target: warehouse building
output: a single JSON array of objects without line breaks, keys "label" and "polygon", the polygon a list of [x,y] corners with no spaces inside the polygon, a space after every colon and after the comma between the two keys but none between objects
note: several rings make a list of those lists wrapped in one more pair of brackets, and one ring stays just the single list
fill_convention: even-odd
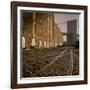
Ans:
[{"label": "warehouse building", "polygon": [[22,44],[23,49],[24,48],[27,48],[28,49],[33,47],[38,48],[47,48],[51,47],[62,46],[64,42],[63,38],[63,34],[60,29],[54,21],[54,17],[53,13],[39,13],[36,12],[32,13],[23,13],[22,16],[22,26],[23,24],[22,31],[23,29],[22,35],[22,39],[24,44]]}]

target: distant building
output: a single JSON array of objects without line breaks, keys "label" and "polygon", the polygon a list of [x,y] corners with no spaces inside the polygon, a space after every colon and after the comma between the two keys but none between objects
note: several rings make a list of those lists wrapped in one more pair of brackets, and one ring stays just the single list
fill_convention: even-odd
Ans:
[{"label": "distant building", "polygon": [[72,21],[68,21],[67,24],[67,45],[70,46],[75,46],[77,41],[78,36],[77,33],[77,20],[70,20]]},{"label": "distant building", "polygon": [[54,17],[53,13],[34,13],[36,12],[32,13],[28,13],[24,12],[26,13],[23,12],[22,17],[22,27],[23,25],[22,30],[23,28],[22,37],[23,38],[22,43],[23,41],[24,39],[24,43],[22,44],[26,44],[21,46],[23,46],[23,48],[37,47],[35,48],[44,48],[55,47],[59,45],[60,46],[62,46],[64,42],[63,38],[63,34],[61,32],[60,28],[58,28],[54,21]]}]

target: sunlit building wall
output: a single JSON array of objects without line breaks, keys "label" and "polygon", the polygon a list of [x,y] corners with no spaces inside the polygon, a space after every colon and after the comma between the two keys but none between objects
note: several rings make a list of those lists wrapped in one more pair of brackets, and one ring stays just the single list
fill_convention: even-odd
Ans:
[{"label": "sunlit building wall", "polygon": [[23,28],[22,38],[23,36],[22,40],[23,38],[22,43],[23,41],[24,39],[24,43],[22,44],[26,44],[25,45],[21,45],[25,48],[29,48],[33,46],[33,47],[40,48],[44,48],[55,47],[59,45],[62,46],[64,41],[63,39],[63,35],[60,29],[61,28],[57,28],[59,27],[55,24],[54,17],[53,13],[23,13],[22,16],[23,27],[22,30]]}]

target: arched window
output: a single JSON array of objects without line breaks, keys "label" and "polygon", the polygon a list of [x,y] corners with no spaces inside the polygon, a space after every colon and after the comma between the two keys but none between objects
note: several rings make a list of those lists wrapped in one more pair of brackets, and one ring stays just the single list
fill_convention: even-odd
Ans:
[{"label": "arched window", "polygon": [[49,48],[49,42],[47,42],[47,48]]},{"label": "arched window", "polygon": [[22,48],[25,48],[25,37],[23,35],[22,40]]},{"label": "arched window", "polygon": [[32,41],[32,46],[35,46],[35,38],[33,38]]},{"label": "arched window", "polygon": [[40,39],[39,43],[39,47],[42,47],[42,41]]},{"label": "arched window", "polygon": [[46,41],[44,41],[44,48],[46,48]]}]

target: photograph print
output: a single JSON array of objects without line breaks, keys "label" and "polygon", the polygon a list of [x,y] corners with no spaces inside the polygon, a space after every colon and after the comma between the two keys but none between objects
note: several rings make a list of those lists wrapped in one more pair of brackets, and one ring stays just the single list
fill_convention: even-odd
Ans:
[{"label": "photograph print", "polygon": [[36,12],[22,11],[22,49],[22,77],[41,77],[60,76],[64,76],[75,75],[79,75],[79,24],[79,14],[65,13],[44,12]]},{"label": "photograph print", "polygon": [[14,0],[11,4],[11,38],[12,36],[11,44],[12,48],[11,53],[11,59],[12,63],[11,68],[11,87],[14,88],[20,88],[35,87],[50,86],[71,85],[82,84],[86,84],[87,82],[87,6],[75,5],[55,4],[36,3],[26,2],[14,2]]}]

